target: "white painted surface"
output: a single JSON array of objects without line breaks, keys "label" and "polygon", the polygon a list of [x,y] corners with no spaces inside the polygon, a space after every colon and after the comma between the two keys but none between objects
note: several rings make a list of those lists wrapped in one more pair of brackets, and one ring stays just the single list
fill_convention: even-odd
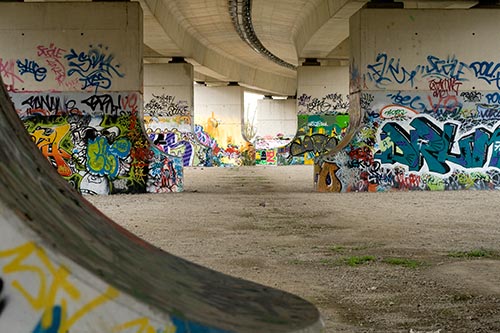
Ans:
[{"label": "white painted surface", "polygon": [[[348,66],[300,66],[298,69],[297,108],[299,114],[326,114],[334,112],[347,112],[346,104],[348,100],[349,86],[349,70]],[[336,94],[335,101],[328,97]]]},{"label": "white painted surface", "polygon": [[220,146],[225,147],[229,144],[234,144],[241,146],[244,142],[242,135],[242,120],[244,107],[243,100],[243,88],[238,86],[211,87],[196,85],[194,89],[194,114],[195,124],[202,125],[206,132],[216,138]]},{"label": "white painted surface", "polygon": [[275,138],[279,133],[284,134],[285,137],[293,138],[297,130],[297,122],[296,99],[262,99],[257,101],[256,115],[255,120],[256,136],[264,138]]}]

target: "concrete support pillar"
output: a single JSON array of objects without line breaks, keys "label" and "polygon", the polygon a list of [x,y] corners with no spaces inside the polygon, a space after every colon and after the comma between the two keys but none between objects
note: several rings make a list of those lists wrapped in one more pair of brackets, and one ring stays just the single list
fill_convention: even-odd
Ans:
[{"label": "concrete support pillar", "polygon": [[213,154],[213,162],[214,166],[229,166],[247,164],[247,159],[246,152],[249,147],[247,142],[242,135],[242,131],[244,108],[243,88],[237,85],[213,87],[209,87],[201,85],[195,85],[194,106],[195,104],[195,132],[200,143],[212,148]]},{"label": "concrete support pillar", "polygon": [[296,98],[282,99],[267,99],[265,98],[257,101],[254,123],[255,133],[254,145],[256,152],[256,165],[282,165],[286,163],[286,147],[295,136],[297,129],[297,121]]},{"label": "concrete support pillar", "polygon": [[347,125],[348,117],[346,113],[349,107],[348,94],[348,85],[349,79],[347,66],[299,66],[297,74],[298,78],[297,101],[298,127],[296,137],[290,145],[290,154],[294,164],[313,164],[320,156],[329,152],[339,139]]},{"label": "concrete support pillar", "polygon": [[198,141],[194,132],[194,114],[193,110],[194,98],[194,90],[193,86],[194,74],[192,65],[184,62],[177,62],[165,64],[144,64],[144,116],[146,129],[150,138],[161,150],[170,155],[181,158],[184,166],[207,166],[211,164],[211,148],[203,145]]},{"label": "concrete support pillar", "polygon": [[142,26],[143,13],[139,4],[131,2],[95,3],[0,3],[0,65],[2,78],[7,86],[18,113],[36,144],[52,165],[81,193],[94,194],[180,191],[182,187],[182,161],[166,156],[150,144],[142,128],[142,49],[143,45]]},{"label": "concrete support pillar", "polygon": [[352,111],[361,110],[363,124],[347,148],[322,167],[329,176],[328,185],[346,191],[432,190],[477,189],[497,189],[500,185],[500,99],[499,88],[500,48],[491,41],[492,34],[500,27],[500,11],[495,9],[453,10],[434,10],[364,9],[351,18],[350,26],[351,52],[351,95],[356,107],[351,106]]}]

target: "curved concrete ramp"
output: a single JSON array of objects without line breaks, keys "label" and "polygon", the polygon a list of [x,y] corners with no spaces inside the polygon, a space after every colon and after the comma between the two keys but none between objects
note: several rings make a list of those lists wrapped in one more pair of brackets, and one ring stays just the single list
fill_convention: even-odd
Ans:
[{"label": "curved concrete ramp", "polygon": [[320,332],[322,325],[318,311],[313,305],[295,296],[270,288],[224,275],[166,253],[146,243],[109,220],[69,187],[31,143],[3,88],[0,94],[0,332],[65,333],[144,333],[287,332]]}]

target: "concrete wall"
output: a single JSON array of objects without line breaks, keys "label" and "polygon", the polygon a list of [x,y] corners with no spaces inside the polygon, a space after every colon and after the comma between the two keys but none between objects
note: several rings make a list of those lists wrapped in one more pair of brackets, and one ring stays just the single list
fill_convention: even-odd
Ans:
[{"label": "concrete wall", "polygon": [[145,135],[142,119],[142,10],[137,3],[0,3],[0,72],[14,102],[17,110],[36,144],[58,171],[81,193],[98,194],[133,192],[152,192],[177,191],[182,189],[182,165],[180,160],[168,157],[152,146]]},{"label": "concrete wall", "polygon": [[364,9],[351,19],[351,93],[364,115],[364,125],[350,144],[344,151],[322,165],[325,177],[319,180],[319,188],[325,190],[358,191],[414,190],[499,189],[500,145],[500,96],[499,91],[500,45],[492,42],[492,37],[499,27],[500,10],[384,10]]},{"label": "concrete wall", "polygon": [[281,163],[278,159],[284,155],[285,148],[295,136],[297,129],[297,122],[296,99],[262,99],[257,101],[255,125],[256,134],[253,141],[256,152],[255,161],[257,165],[277,165]]},{"label": "concrete wall", "polygon": [[165,153],[181,158],[184,166],[207,166],[211,164],[211,147],[201,145],[194,132],[194,110],[193,65],[186,63],[171,63],[167,64],[144,64],[144,114],[146,130],[151,140]]},{"label": "concrete wall", "polygon": [[255,119],[256,137],[269,138],[274,138],[278,136],[287,137],[293,137],[297,129],[297,120],[296,99],[262,99],[257,101],[256,115]]},{"label": "concrete wall", "polygon": [[212,148],[214,165],[226,166],[244,164],[246,159],[244,155],[248,148],[248,142],[243,138],[242,131],[242,122],[244,110],[243,88],[238,86],[209,87],[195,84],[194,95],[195,132],[199,141],[203,144]]}]

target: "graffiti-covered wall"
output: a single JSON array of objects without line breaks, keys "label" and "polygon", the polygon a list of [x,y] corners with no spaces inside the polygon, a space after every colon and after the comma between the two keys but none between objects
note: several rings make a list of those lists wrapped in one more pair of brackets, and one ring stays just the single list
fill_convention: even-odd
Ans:
[{"label": "graffiti-covered wall", "polygon": [[286,148],[285,158],[280,158],[284,164],[313,164],[321,155],[329,153],[343,136],[348,125],[349,118],[347,114],[349,107],[348,89],[349,85],[348,66],[317,66],[311,67],[303,66],[298,68],[298,88],[297,103],[298,125],[296,136]]},{"label": "graffiti-covered wall", "polygon": [[8,20],[0,22],[0,72],[10,94],[15,107],[35,143],[47,159],[72,186],[83,194],[100,194],[181,191],[182,187],[182,160],[166,155],[150,143],[144,130],[142,108],[142,11],[136,3],[120,4],[10,3],[0,5],[1,14],[29,18],[29,25],[21,19],[14,24]]},{"label": "graffiti-covered wall", "polygon": [[[498,26],[499,12],[453,11],[377,11],[363,10],[350,22],[355,34],[352,59],[351,78],[352,93],[358,100],[364,117],[362,126],[354,139],[345,150],[328,160],[322,161],[318,184],[321,190],[364,191],[419,190],[496,189],[500,186],[500,98],[498,75],[500,60],[498,53],[488,42],[491,29]],[[437,31],[431,28],[429,22],[440,22],[443,26]],[[387,22],[393,22],[395,27],[387,30]],[[465,47],[458,46],[456,40]]]},{"label": "graffiti-covered wall", "polygon": [[194,132],[198,141],[204,146],[209,147],[212,153],[211,160],[213,166],[231,166],[246,165],[254,160],[253,154],[251,153],[252,147],[248,141],[244,139],[242,132],[243,115],[244,111],[243,96],[243,88],[238,86],[207,87],[207,86],[196,85],[194,98],[195,102],[195,121]]},{"label": "graffiti-covered wall", "polygon": [[212,160],[212,148],[202,145],[198,140],[194,131],[193,92],[193,65],[186,63],[171,63],[167,64],[144,64],[144,93],[145,97],[144,112],[145,125],[149,137],[159,149],[168,154],[181,158],[184,166],[211,166]]},{"label": "graffiti-covered wall", "polygon": [[259,99],[256,103],[255,113],[251,119],[246,117],[247,127],[251,126],[253,130],[252,141],[256,151],[255,158],[256,165],[276,165],[283,164],[283,157],[287,146],[294,137],[297,131],[297,122],[296,99]]}]

